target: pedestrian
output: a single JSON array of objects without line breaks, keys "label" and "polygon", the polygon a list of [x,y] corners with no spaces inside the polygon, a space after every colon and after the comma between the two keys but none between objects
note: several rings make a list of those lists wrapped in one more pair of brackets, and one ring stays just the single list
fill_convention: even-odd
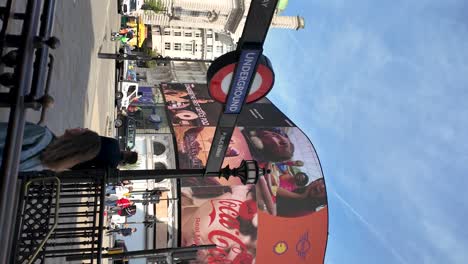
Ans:
[{"label": "pedestrian", "polygon": [[[48,128],[28,122],[25,124],[22,147],[21,150],[19,171],[36,171],[45,170],[62,171],[68,169],[99,168],[103,168],[108,167],[115,168],[119,165],[136,163],[138,156],[137,152],[127,151],[120,151],[119,145],[116,139],[100,136],[95,132],[85,128],[79,128],[67,129],[63,135],[58,137]],[[5,145],[8,123],[0,122],[0,163],[2,159],[3,152]]]},{"label": "pedestrian", "polygon": [[106,205],[111,206],[117,206],[121,208],[125,208],[132,205],[134,203],[129,200],[125,198],[120,198],[122,199],[114,200],[108,200],[106,201]]},{"label": "pedestrian", "polygon": [[122,235],[123,236],[129,236],[136,232],[137,230],[137,228],[118,228],[111,230],[107,231],[107,235],[118,234]]},{"label": "pedestrian", "polygon": [[[58,137],[48,128],[28,122],[25,124],[22,147],[20,157],[19,171],[36,171],[45,170],[62,171],[89,160],[93,158],[100,152],[101,144],[101,140],[98,134],[90,130],[78,128],[76,129],[67,129],[64,134]],[[0,122],[0,162],[2,161],[5,145],[8,123]]]},{"label": "pedestrian", "polygon": [[71,169],[79,169],[102,168],[106,168],[108,167],[113,168],[117,168],[119,165],[134,164],[138,161],[138,153],[133,151],[124,151],[120,150],[119,142],[116,139],[102,136],[100,136],[101,142],[101,146],[97,155],[91,159],[85,162],[76,165]]},{"label": "pedestrian", "polygon": [[109,198],[112,195],[114,195],[120,198],[123,197],[130,197],[133,190],[133,187],[131,186],[121,186],[117,185],[117,186],[110,185],[106,187],[106,194]]},{"label": "pedestrian", "polygon": [[126,217],[130,217],[136,214],[136,206],[133,202],[132,204],[124,208],[119,206],[114,207],[109,210],[109,214],[116,214],[120,216]]}]

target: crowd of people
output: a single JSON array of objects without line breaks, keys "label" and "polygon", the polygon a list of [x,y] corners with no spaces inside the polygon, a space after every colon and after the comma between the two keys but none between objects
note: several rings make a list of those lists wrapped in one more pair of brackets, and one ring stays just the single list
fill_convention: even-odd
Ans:
[{"label": "crowd of people", "polygon": [[133,183],[128,180],[124,180],[114,185],[108,185],[106,188],[106,214],[108,215],[109,223],[107,230],[107,235],[112,235],[116,234],[124,236],[130,236],[138,230],[136,228],[132,228],[127,224],[120,224],[113,222],[113,216],[116,215],[121,217],[125,217],[125,222],[126,219],[135,215],[137,211],[137,207],[135,202],[131,201],[130,197],[133,190]]},{"label": "crowd of people", "polygon": [[136,207],[135,203],[130,200],[131,192],[133,189],[133,183],[127,180],[123,180],[119,184],[107,186],[106,191],[106,205],[108,208],[106,211],[108,215],[117,215],[125,217],[129,217],[133,216],[136,212]]}]

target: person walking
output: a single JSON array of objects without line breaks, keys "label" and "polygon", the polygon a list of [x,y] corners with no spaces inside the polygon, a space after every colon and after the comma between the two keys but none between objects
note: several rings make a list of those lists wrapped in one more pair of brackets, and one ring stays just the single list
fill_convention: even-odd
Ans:
[{"label": "person walking", "polygon": [[79,169],[102,168],[106,168],[108,167],[113,168],[117,168],[119,165],[134,164],[138,161],[138,153],[133,151],[121,151],[118,140],[108,137],[100,136],[101,146],[96,156],[89,160],[76,165],[71,169]]},{"label": "person walking", "polygon": [[117,228],[110,230],[108,230],[106,234],[109,235],[115,234],[119,234],[123,236],[129,236],[136,232],[137,230],[137,228],[132,228],[126,227],[128,228]]},{"label": "person walking", "polygon": [[121,208],[125,208],[129,206],[133,205],[133,202],[125,198],[120,198],[122,199],[114,200],[108,200],[106,201],[106,205],[111,206],[117,206]]},{"label": "person walking", "polygon": [[[101,140],[99,136],[96,132],[90,130],[79,128],[71,129],[67,129],[63,135],[57,137],[49,128],[27,122],[25,125],[20,157],[19,171],[36,171],[45,170],[62,171],[70,168],[78,164],[92,159],[100,152],[101,144]],[[8,126],[8,123],[0,122],[0,162],[2,162]]]}]

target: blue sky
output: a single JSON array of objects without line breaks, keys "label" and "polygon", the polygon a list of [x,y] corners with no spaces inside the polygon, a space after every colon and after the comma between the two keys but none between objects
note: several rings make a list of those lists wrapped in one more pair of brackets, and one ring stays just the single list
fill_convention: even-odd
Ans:
[{"label": "blue sky", "polygon": [[300,126],[313,142],[321,160],[329,194],[330,232],[325,264],[356,263],[468,263],[468,231],[466,225],[468,214],[468,102],[468,2],[453,0],[438,1],[432,0],[413,1],[329,0],[291,1],[284,15],[302,15],[306,21],[306,29],[298,31],[271,29],[263,52],[271,59],[276,72],[276,85],[268,97]]}]

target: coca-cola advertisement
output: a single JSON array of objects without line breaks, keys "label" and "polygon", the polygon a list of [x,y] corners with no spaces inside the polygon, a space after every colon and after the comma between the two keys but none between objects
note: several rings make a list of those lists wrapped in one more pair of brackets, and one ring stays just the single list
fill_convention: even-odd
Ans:
[{"label": "coca-cola advertisement", "polygon": [[232,186],[220,185],[217,181],[205,179],[201,181],[192,183],[194,187],[185,187],[181,189],[182,199],[182,237],[181,246],[215,244],[218,246],[214,249],[199,251],[197,260],[192,263],[237,263],[248,264],[255,263],[257,241],[258,219],[255,187],[251,185],[249,186]]},{"label": "coca-cola advertisement", "polygon": [[[328,211],[325,185],[319,159],[313,146],[305,135],[297,127],[266,127],[260,128],[240,127],[235,130],[222,166],[238,167],[242,160],[254,159],[258,161],[260,167],[268,169],[269,173],[259,178],[258,184],[250,186],[242,186],[238,178],[232,178],[228,181],[221,179],[185,179],[181,181],[182,188],[187,194],[184,199],[188,203],[198,204],[206,202],[192,224],[182,225],[182,231],[185,237],[193,237],[193,241],[184,243],[212,243],[209,237],[199,240],[197,231],[204,227],[212,231],[211,219],[216,213],[216,201],[206,200],[212,198],[233,198],[243,201],[240,197],[255,198],[256,211],[255,228],[259,222],[258,242],[253,259],[258,263],[283,263],[292,260],[308,263],[320,263],[324,256],[321,250],[313,251],[309,247],[313,241],[316,249],[324,249],[326,244]],[[196,127],[184,128],[180,127],[175,129],[180,168],[201,168],[205,166],[215,129],[214,127]],[[203,263],[238,263],[225,261],[225,254],[221,259],[226,262],[216,262],[213,251],[209,254],[205,252],[201,259],[208,261]],[[229,247],[232,239],[225,238],[214,243]],[[285,228],[273,232],[265,227],[273,229],[280,225]],[[233,209],[241,206],[234,203],[230,203]],[[245,187],[251,196],[246,196]],[[190,211],[184,210],[183,217]],[[250,257],[245,255],[246,260],[250,261]],[[235,233],[237,229],[228,229]],[[231,256],[229,260],[233,260],[235,256]],[[238,215],[237,211],[231,213]],[[253,240],[246,239],[249,243]],[[300,250],[295,249],[296,245]]]},{"label": "coca-cola advertisement", "polygon": [[[315,148],[304,133],[267,99],[246,105],[241,113],[225,154],[222,166],[238,167],[243,160],[256,160],[260,166],[269,172],[259,178],[256,185],[244,186],[238,178],[232,176],[229,180],[214,178],[185,178],[180,181],[182,196],[182,221],[181,225],[182,239],[181,246],[216,244],[217,248],[200,252],[196,263],[266,263],[323,263],[328,231],[328,214],[326,188],[320,163]],[[184,84],[163,84],[162,88],[166,101],[177,145],[178,169],[198,169],[206,166],[218,119],[222,111],[222,105],[212,100],[207,93],[206,85]]]}]

